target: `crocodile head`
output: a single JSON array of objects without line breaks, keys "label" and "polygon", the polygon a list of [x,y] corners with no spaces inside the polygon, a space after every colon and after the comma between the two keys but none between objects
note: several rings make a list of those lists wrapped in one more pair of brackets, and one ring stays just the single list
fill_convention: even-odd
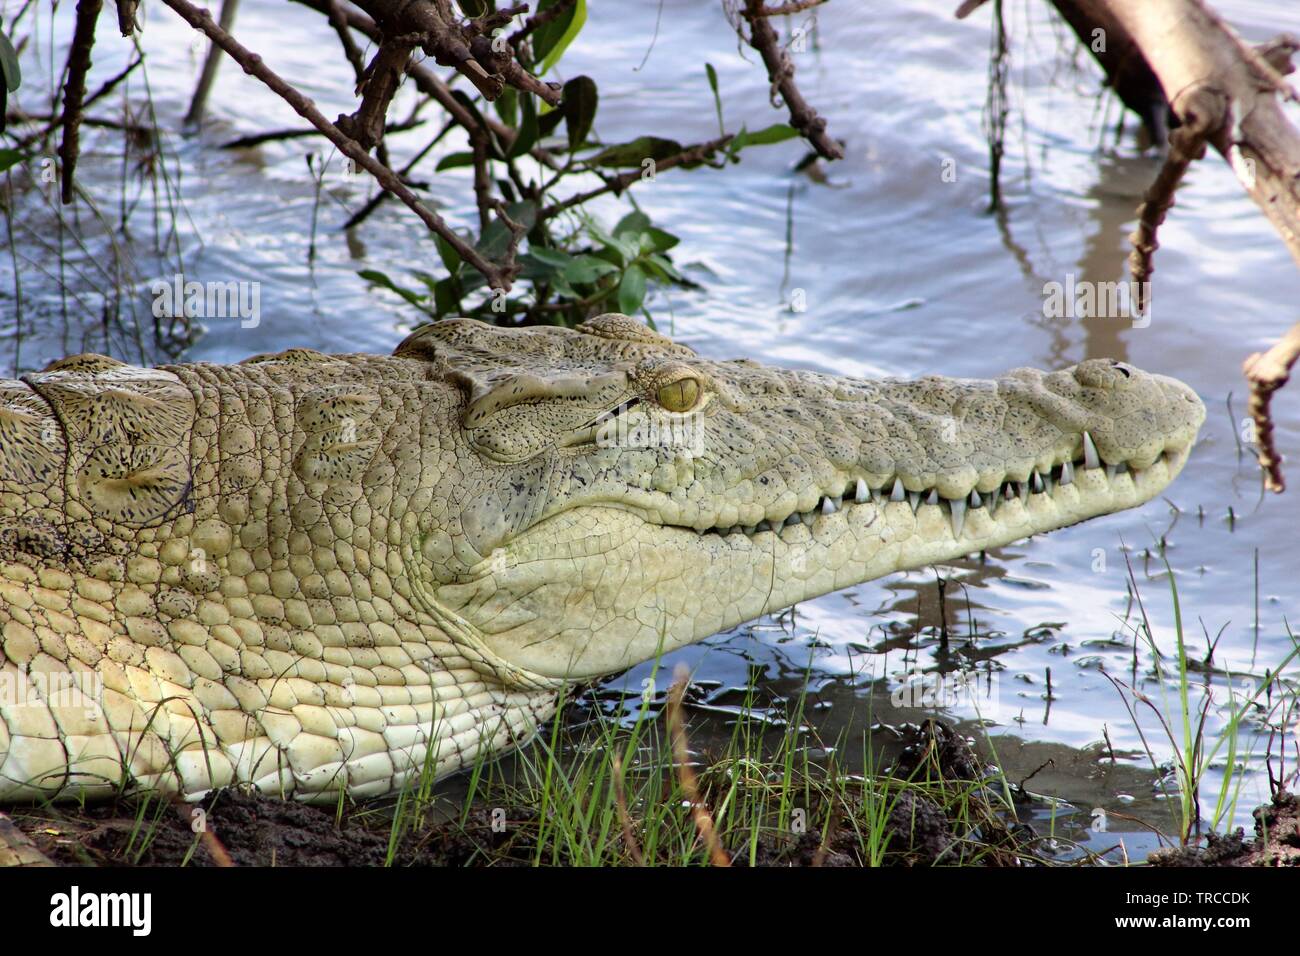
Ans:
[{"label": "crocodile head", "polygon": [[1053,373],[1020,368],[995,379],[864,380],[703,358],[625,316],[606,314],[577,329],[504,330],[469,321],[444,322],[415,332],[396,354],[433,361],[460,390],[454,409],[460,486],[449,482],[445,518],[418,542],[418,589],[429,612],[491,657],[538,677],[574,679],[610,673],[799,601],[894,572],[952,559],[1141,504],[1159,493],[1182,470],[1204,416],[1203,404],[1185,384],[1117,361],[1093,359]]},{"label": "crocodile head", "polygon": [[197,793],[236,781],[314,801],[343,789],[358,797],[396,791],[432,767],[441,775],[528,736],[551,711],[563,681],[609,673],[795,602],[898,570],[939,562],[1141,503],[1159,492],[1183,466],[1205,412],[1185,385],[1102,359],[1052,373],[1018,369],[997,380],[866,381],[705,359],[625,316],[606,315],[573,329],[502,330],[472,321],[447,321],[416,332],[390,357],[291,350],[229,366],[197,364],[140,370],[103,356],[77,356],[0,387],[0,799],[114,792],[119,783]]}]

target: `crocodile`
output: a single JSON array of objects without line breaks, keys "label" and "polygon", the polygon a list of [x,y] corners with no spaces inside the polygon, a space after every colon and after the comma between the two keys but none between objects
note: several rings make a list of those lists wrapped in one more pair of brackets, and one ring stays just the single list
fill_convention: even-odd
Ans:
[{"label": "crocodile", "polygon": [[291,349],[229,365],[198,363],[142,368],[88,353],[0,384],[0,801],[83,799],[145,789],[191,798],[234,784],[305,802],[381,796],[526,741],[554,712],[559,692],[813,597],[905,569],[943,562],[1147,502],[1182,470],[1206,413],[1189,386],[1109,358],[1050,372],[1019,368],[995,379],[870,380],[706,358],[626,315],[604,314],[576,327],[502,328],[458,318],[418,328],[388,356]]}]

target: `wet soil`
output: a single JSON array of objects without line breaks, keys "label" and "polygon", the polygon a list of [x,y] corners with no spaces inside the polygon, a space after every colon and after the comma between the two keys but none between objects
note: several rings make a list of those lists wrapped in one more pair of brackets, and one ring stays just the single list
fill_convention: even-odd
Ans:
[{"label": "wet soil", "polygon": [[[121,801],[78,807],[11,809],[12,821],[53,864],[80,866],[526,866],[536,858],[536,810],[524,807],[474,808],[462,819],[427,820],[391,845],[391,816],[306,805],[237,790],[224,790],[200,807],[178,803]],[[938,720],[911,727],[910,738],[891,772],[895,779],[927,783],[926,787],[904,788],[892,803],[883,824],[881,864],[888,866],[1014,866],[1034,863],[1035,834],[1028,826],[985,816],[973,832],[969,814],[959,821],[941,806],[942,790],[929,789],[935,783],[974,788],[987,770],[963,739]],[[1284,792],[1255,812],[1255,836],[1248,840],[1240,829],[1225,836],[1212,835],[1200,846],[1157,850],[1148,861],[1153,866],[1300,866],[1300,797]],[[850,825],[837,822],[825,833],[763,834],[752,854],[753,865],[852,867],[866,864],[861,840]],[[751,863],[749,846],[732,854],[737,866]]]}]

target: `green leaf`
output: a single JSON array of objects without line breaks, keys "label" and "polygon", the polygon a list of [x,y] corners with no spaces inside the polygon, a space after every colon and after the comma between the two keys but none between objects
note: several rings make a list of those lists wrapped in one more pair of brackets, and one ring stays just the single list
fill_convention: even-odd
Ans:
[{"label": "green leaf", "polygon": [[[493,218],[483,232],[476,247],[480,253],[490,259],[497,259],[506,252],[510,238],[510,231],[499,218]],[[533,200],[506,204],[506,210],[511,219],[523,225],[526,230],[531,231],[536,221],[537,205]]]},{"label": "green leaf", "polygon": [[645,262],[650,266],[654,267],[667,280],[678,282],[682,281],[682,276],[665,256],[657,253],[654,253],[646,257]]},{"label": "green leaf", "polygon": [[720,134],[721,135],[725,133],[721,99],[720,98],[718,78],[717,73],[712,64],[705,62],[706,73],[713,96]]},{"label": "green leaf", "polygon": [[535,145],[539,134],[539,128],[536,107],[532,96],[523,96],[522,101],[522,119],[514,140],[507,155],[512,159],[525,154]]},{"label": "green leaf", "polygon": [[397,294],[414,306],[424,309],[427,296],[418,294],[395,284],[393,280],[383,272],[376,270],[359,270],[358,275],[370,282]]},{"label": "green leaf", "polygon": [[570,282],[576,284],[588,284],[596,281],[602,277],[618,271],[617,267],[611,263],[592,255],[584,255],[573,258],[564,271],[565,278]]},{"label": "green leaf", "polygon": [[506,87],[494,102],[494,107],[502,122],[511,127],[516,127],[518,119],[518,91],[513,87]]},{"label": "green leaf", "polygon": [[458,152],[449,154],[441,159],[436,165],[435,171],[442,171],[448,169],[469,166],[473,164],[473,154],[470,152]]},{"label": "green leaf", "polygon": [[563,116],[562,110],[550,110],[549,112],[545,112],[538,118],[539,136],[539,141],[551,136],[554,132]]},{"label": "green leaf", "polygon": [[5,88],[9,92],[14,92],[19,88],[21,81],[21,71],[18,56],[12,44],[4,32],[0,30],[0,70],[3,74]]},{"label": "green leaf", "polygon": [[443,316],[461,312],[461,292],[458,284],[454,278],[447,278],[437,283],[434,289],[434,304],[436,315]]},{"label": "green leaf", "polygon": [[650,136],[642,136],[627,143],[611,146],[595,156],[589,161],[597,165],[613,167],[640,167],[646,159],[660,160],[681,152],[683,147],[676,141]]},{"label": "green leaf", "polygon": [[749,146],[774,144],[798,137],[799,133],[792,127],[783,123],[777,123],[753,133],[744,128],[736,135],[728,146],[728,155],[733,156]]},{"label": "green leaf", "polygon": [[618,303],[619,311],[627,315],[633,315],[639,310],[646,294],[646,275],[639,266],[634,264],[626,269],[620,281],[618,289]]},{"label": "green leaf", "polygon": [[623,217],[615,226],[613,232],[614,236],[620,236],[626,233],[648,232],[651,227],[649,216],[638,210],[630,213]]},{"label": "green leaf", "polygon": [[[587,15],[585,0],[578,0],[563,14],[541,27],[534,34],[533,47],[534,57],[541,62],[536,71],[539,76],[544,74],[558,61],[585,24]],[[560,0],[541,0],[536,10],[539,14],[556,4]]]},{"label": "green leaf", "polygon": [[441,260],[444,266],[453,277],[459,272],[462,262],[460,255],[452,245],[442,235],[435,235],[436,246]]},{"label": "green leaf", "polygon": [[529,253],[538,261],[558,270],[564,270],[572,261],[573,257],[566,252],[556,249],[536,246],[530,248]]},{"label": "green leaf", "polygon": [[487,131],[488,147],[488,153],[491,159],[504,160],[505,156],[498,138],[491,126],[486,121],[474,101],[462,90],[457,89],[452,91],[452,95],[464,109],[471,113],[478,127]]},{"label": "green leaf", "polygon": [[653,247],[656,252],[665,252],[671,249],[680,243],[680,238],[666,231],[655,227],[651,226],[645,230],[653,242]]},{"label": "green leaf", "polygon": [[565,119],[570,151],[576,150],[586,141],[592,127],[598,104],[598,93],[596,84],[590,77],[583,75],[574,78],[564,85],[561,109]]},{"label": "green leaf", "polygon": [[7,170],[18,163],[30,158],[28,154],[23,153],[14,149],[4,148],[0,150],[0,172]]}]

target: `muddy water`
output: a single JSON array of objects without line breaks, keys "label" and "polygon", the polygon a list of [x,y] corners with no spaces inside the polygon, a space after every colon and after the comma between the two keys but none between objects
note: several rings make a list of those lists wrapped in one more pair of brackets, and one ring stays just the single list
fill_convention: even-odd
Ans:
[{"label": "muddy water", "polygon": [[[951,0],[878,0],[865,17],[851,1],[826,5],[797,63],[802,87],[847,145],[847,158],[813,177],[791,171],[805,151],[795,142],[752,152],[728,171],[673,172],[639,188],[638,199],[653,219],[684,238],[674,257],[702,287],[655,296],[650,305],[662,325],[703,353],[848,374],[989,376],[1019,365],[1056,366],[1103,355],[1179,376],[1197,388],[1211,414],[1188,469],[1164,497],[1142,508],[945,567],[944,618],[934,569],[902,574],[837,593],[674,654],[715,697],[695,729],[700,747],[726,734],[727,712],[749,682],[775,710],[810,683],[813,725],[827,742],[870,725],[917,719],[939,708],[977,734],[981,720],[1013,779],[1035,774],[1028,789],[1057,796],[1063,831],[1097,848],[1119,842],[1139,856],[1152,841],[1129,816],[1168,830],[1173,822],[1139,732],[1108,674],[1175,708],[1174,684],[1157,680],[1145,645],[1136,654],[1126,558],[1169,669],[1176,640],[1164,543],[1194,657],[1217,635],[1214,675],[1193,677],[1193,705],[1211,685],[1210,737],[1222,730],[1228,685],[1260,677],[1291,649],[1285,621],[1297,613],[1293,550],[1300,497],[1262,496],[1254,463],[1239,451],[1244,404],[1239,362],[1299,319],[1300,275],[1224,164],[1215,158],[1194,169],[1160,238],[1152,322],[1044,317],[1044,284],[1120,279],[1134,209],[1159,160],[1138,150],[1092,65],[1038,1],[1008,3],[1010,56],[1003,215],[988,215],[989,163],[981,123],[987,78],[988,12],[955,22]],[[159,196],[129,167],[132,251],[137,276],[171,275],[179,255],[192,277],[261,282],[261,321],[254,327],[216,319],[184,356],[222,362],[294,344],[328,350],[389,350],[418,318],[356,278],[358,268],[429,268],[434,255],[415,219],[389,207],[349,238],[336,229],[368,192],[333,160],[318,191],[303,156],[320,145],[307,139],[231,153],[211,148],[230,137],[300,122],[247,76],[225,69],[202,138],[171,137]],[[561,65],[562,78],[588,72],[601,83],[600,137],[611,143],[649,132],[689,142],[718,133],[703,60],[718,68],[727,129],[775,122],[757,58],[740,56],[716,3],[671,1],[594,4],[588,27]],[[97,322],[114,281],[102,229],[83,212],[84,251],[30,192],[14,222],[22,302],[17,308],[9,246],[0,257],[0,371],[31,367],[84,346],[140,359],[140,342]],[[277,0],[245,0],[238,33],[279,71],[300,78],[328,116],[347,108],[351,80],[320,17]],[[176,129],[198,71],[199,51],[175,19],[153,7],[144,34],[150,88],[164,127]],[[91,135],[81,175],[115,222],[124,160],[115,140]],[[1300,27],[1300,11],[1258,0],[1220,0],[1219,7],[1252,41]],[[35,89],[62,60],[67,21],[42,21],[28,79]],[[467,178],[440,173],[431,190],[448,217],[467,226]],[[179,229],[165,257],[150,254],[155,209],[174,194]],[[105,26],[90,87],[122,66],[129,51]],[[1280,447],[1300,448],[1300,403],[1285,392],[1277,402]],[[1262,761],[1252,760],[1240,789],[1239,822],[1267,793]],[[1147,711],[1138,715],[1157,765],[1172,749]],[[1221,758],[1212,766],[1201,804],[1211,811],[1224,774]],[[650,670],[640,667],[605,688],[639,691]],[[398,156],[424,142],[418,134],[398,141]],[[147,322],[146,284],[131,301]],[[612,200],[596,209],[611,220],[624,210]],[[21,103],[35,113],[43,104],[29,89]],[[1262,754],[1267,742],[1246,736],[1242,746]],[[1087,829],[1104,809],[1109,833]],[[140,75],[129,86],[133,101],[146,92]],[[69,263],[59,282],[59,242]],[[117,99],[100,112],[121,116]]]}]

